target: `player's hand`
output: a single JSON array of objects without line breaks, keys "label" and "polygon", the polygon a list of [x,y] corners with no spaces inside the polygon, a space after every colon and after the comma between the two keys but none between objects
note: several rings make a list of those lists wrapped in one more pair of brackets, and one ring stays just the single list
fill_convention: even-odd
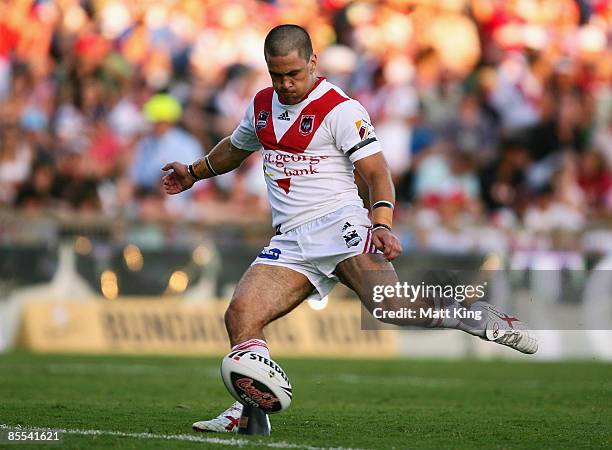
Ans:
[{"label": "player's hand", "polygon": [[387,260],[391,261],[401,254],[402,248],[400,241],[391,231],[383,228],[377,228],[372,234],[372,241],[377,250],[382,251]]},{"label": "player's hand", "polygon": [[176,194],[186,190],[192,187],[195,181],[189,172],[186,165],[175,161],[165,165],[162,170],[166,171],[171,170],[173,171],[166,175],[162,179],[163,190],[168,194]]}]

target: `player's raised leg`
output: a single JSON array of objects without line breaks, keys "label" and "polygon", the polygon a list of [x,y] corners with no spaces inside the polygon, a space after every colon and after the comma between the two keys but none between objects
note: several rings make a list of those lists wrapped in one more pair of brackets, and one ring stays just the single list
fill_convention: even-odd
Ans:
[{"label": "player's raised leg", "polygon": [[[264,264],[257,264],[250,267],[243,276],[236,289],[225,315],[225,320],[228,333],[233,350],[248,349],[269,358],[270,354],[263,332],[264,327],[274,320],[283,316],[291,311],[310,295],[314,288],[306,276],[293,270],[279,266]],[[214,419],[195,422],[191,427],[197,431],[232,432],[237,431],[239,419],[242,413],[242,404],[236,402]]]},{"label": "player's raised leg", "polygon": [[[382,254],[364,254],[349,258],[339,263],[336,269],[336,273],[340,280],[357,293],[365,307],[371,312],[376,308],[382,308],[382,311],[399,311],[403,308],[409,308],[415,311],[414,318],[395,319],[391,318],[384,319],[383,322],[399,325],[409,325],[431,327],[459,329],[475,336],[504,345],[524,353],[531,354],[536,352],[538,348],[537,340],[534,335],[523,322],[498,310],[486,302],[478,301],[469,306],[469,310],[480,314],[454,314],[454,310],[465,310],[466,306],[452,299],[434,300],[433,304],[424,299],[417,299],[413,302],[409,302],[404,298],[388,297],[382,302],[374,302],[373,297],[374,290],[376,285],[393,286],[399,280],[390,262],[386,260]],[[450,312],[445,316],[433,319],[426,318],[417,313],[422,308],[433,308],[437,310],[443,309]],[[473,318],[478,316],[482,317],[479,321]]]}]

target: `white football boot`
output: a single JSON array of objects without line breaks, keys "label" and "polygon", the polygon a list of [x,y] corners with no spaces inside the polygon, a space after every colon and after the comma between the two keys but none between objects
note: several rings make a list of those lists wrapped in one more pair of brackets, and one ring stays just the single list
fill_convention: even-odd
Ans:
[{"label": "white football boot", "polygon": [[193,423],[192,428],[193,430],[201,432],[211,432],[228,433],[237,432],[240,418],[243,410],[243,404],[236,402],[214,419],[204,421],[200,421]]},{"label": "white football boot", "polygon": [[[192,424],[192,430],[200,432],[237,433],[239,426],[240,417],[242,416],[243,406],[240,402],[236,402],[214,419],[203,421],[199,421]],[[269,429],[271,430],[270,418],[266,416]]]},{"label": "white football boot", "polygon": [[487,340],[510,347],[523,353],[530,354],[536,353],[538,349],[538,344],[537,339],[532,331],[520,320],[505,313],[498,311],[490,304],[483,302],[477,302],[480,307],[488,313],[489,318],[485,327],[485,335]]}]

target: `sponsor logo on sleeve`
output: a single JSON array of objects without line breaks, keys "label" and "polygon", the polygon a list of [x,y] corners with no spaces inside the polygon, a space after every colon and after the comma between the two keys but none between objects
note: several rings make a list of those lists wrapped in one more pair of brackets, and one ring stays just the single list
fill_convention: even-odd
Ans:
[{"label": "sponsor logo on sleeve", "polygon": [[357,121],[356,120],[355,125],[358,133],[361,140],[363,140],[370,136],[373,127],[372,126],[369,122],[363,119],[361,119]]}]

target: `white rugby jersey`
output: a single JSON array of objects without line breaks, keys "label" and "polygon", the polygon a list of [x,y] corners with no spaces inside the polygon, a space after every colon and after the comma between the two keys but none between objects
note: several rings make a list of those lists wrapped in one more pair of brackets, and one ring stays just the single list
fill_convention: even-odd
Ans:
[{"label": "white rugby jersey", "polygon": [[255,95],[242,120],[231,136],[231,144],[238,148],[249,151],[256,151],[263,148],[263,168],[272,212],[273,226],[284,232],[320,217],[347,205],[364,206],[354,181],[353,162],[381,151],[367,112],[359,102],[350,98],[339,88],[320,77],[314,87],[300,103],[293,105],[286,105],[280,102],[272,87],[262,90]]}]

